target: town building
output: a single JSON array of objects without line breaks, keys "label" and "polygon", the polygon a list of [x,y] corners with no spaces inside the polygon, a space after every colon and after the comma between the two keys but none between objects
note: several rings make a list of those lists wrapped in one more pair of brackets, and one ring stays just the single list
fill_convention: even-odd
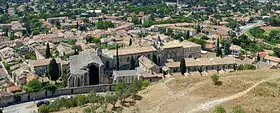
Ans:
[{"label": "town building", "polygon": [[236,45],[231,45],[230,47],[231,55],[240,56],[241,54],[241,47]]},{"label": "town building", "polygon": [[150,74],[159,73],[160,73],[160,67],[148,58],[144,56],[142,56],[138,59],[139,63],[139,67],[144,71],[145,71]]},{"label": "town building", "polygon": [[[234,59],[233,61],[233,58],[224,57],[226,58],[215,57],[217,58],[201,58],[197,59],[187,58],[185,60],[187,71],[188,72],[194,72],[198,71],[201,72],[211,70],[220,70],[235,69],[236,67],[236,63]],[[171,71],[172,72],[179,72],[180,70],[180,62],[169,62],[165,64]]]},{"label": "town building", "polygon": [[[37,74],[35,75],[41,76],[46,74],[47,75],[48,68],[49,64],[52,59],[53,58],[48,58],[50,59],[45,59],[31,60],[30,59],[29,64],[31,67],[31,72]],[[59,65],[59,69],[61,72],[62,63],[60,62],[62,62],[60,58],[57,58],[55,59],[57,63]],[[60,72],[60,74],[59,77],[61,74]]]},{"label": "town building", "polygon": [[122,82],[127,83],[131,83],[135,80],[138,80],[139,78],[139,74],[134,70],[122,70],[118,71],[113,71],[113,84],[117,84]]},{"label": "town building", "polygon": [[79,55],[71,56],[70,59],[69,66],[69,70],[67,78],[67,86],[70,87],[75,87],[100,84],[105,84],[108,78],[104,75],[104,65],[100,57],[102,55],[97,52],[91,51],[82,51],[84,52],[80,52]]}]

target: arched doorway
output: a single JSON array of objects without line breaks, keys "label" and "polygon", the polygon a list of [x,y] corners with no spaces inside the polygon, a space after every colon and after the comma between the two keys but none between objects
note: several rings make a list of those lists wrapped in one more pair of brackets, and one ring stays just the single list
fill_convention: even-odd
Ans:
[{"label": "arched doorway", "polygon": [[93,64],[92,64],[88,66],[89,72],[89,85],[94,85],[99,84],[99,68]]}]

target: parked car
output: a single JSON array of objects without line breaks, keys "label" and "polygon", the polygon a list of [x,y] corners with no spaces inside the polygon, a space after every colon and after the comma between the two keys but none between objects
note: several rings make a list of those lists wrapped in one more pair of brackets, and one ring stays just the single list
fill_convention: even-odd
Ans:
[{"label": "parked car", "polygon": [[44,104],[47,105],[49,105],[49,101],[47,100],[42,100],[44,101],[40,101],[37,103],[37,107],[39,107]]}]

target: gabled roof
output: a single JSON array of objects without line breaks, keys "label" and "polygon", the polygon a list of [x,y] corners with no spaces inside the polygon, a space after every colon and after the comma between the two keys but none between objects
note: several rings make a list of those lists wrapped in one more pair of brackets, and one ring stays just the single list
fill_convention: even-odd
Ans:
[{"label": "gabled roof", "polygon": [[272,65],[261,61],[257,63],[256,66],[258,69],[278,69],[278,67],[274,65]]},{"label": "gabled roof", "polygon": [[73,74],[82,74],[86,72],[87,71],[83,68],[85,68],[90,64],[96,64],[100,66],[104,65],[102,61],[98,55],[97,57],[97,53],[93,51],[89,50],[90,51],[84,51],[79,53],[79,55],[71,56],[70,59],[70,64],[69,62],[70,68],[70,73]]},{"label": "gabled roof", "polygon": [[144,66],[145,64],[145,67],[150,69],[151,68],[158,65],[155,64],[155,63],[146,57],[145,56],[141,56],[140,58],[139,56],[139,60],[138,58],[139,62],[141,62]]},{"label": "gabled roof", "polygon": [[280,63],[280,58],[267,55],[267,56],[264,57],[264,59],[269,60],[275,62]]}]

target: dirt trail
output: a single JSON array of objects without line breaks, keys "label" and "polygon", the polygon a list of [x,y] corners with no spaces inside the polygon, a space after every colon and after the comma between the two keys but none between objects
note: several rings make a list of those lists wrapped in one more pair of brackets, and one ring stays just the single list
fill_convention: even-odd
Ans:
[{"label": "dirt trail", "polygon": [[246,90],[230,96],[226,97],[211,101],[201,104],[196,108],[189,111],[188,113],[193,113],[197,112],[206,111],[218,105],[231,100],[238,98],[246,94],[254,88],[260,84],[264,82],[268,81],[272,79],[275,79],[280,78],[280,77],[271,77],[271,78],[260,81],[255,84]]}]

